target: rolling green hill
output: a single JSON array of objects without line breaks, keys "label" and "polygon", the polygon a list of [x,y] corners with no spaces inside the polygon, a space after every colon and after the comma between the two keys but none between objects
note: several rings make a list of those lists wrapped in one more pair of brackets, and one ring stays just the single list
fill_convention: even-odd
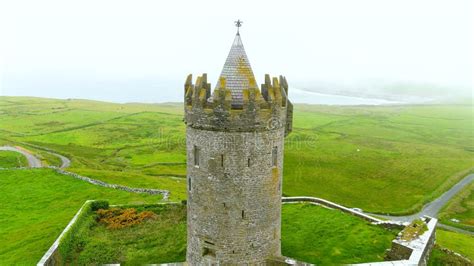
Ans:
[{"label": "rolling green hill", "polygon": [[[472,106],[468,105],[373,106],[352,107],[295,105],[294,130],[285,141],[284,195],[303,195],[320,197],[345,205],[379,213],[407,213],[419,209],[423,204],[439,195],[460,179],[474,166],[474,135]],[[67,170],[109,182],[136,187],[163,188],[171,191],[171,199],[185,199],[185,126],[182,120],[182,104],[119,104],[82,100],[61,100],[21,97],[0,97],[0,143],[11,143],[19,145],[32,144],[52,149],[72,159],[72,166]]]}]

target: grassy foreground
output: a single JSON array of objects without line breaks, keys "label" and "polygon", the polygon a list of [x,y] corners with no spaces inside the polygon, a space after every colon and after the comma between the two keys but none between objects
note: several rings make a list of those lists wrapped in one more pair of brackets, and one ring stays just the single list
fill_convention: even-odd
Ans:
[{"label": "grassy foreground", "polygon": [[[345,214],[337,210],[331,210],[318,206],[306,204],[287,204],[283,206],[282,231],[282,254],[304,261],[325,265],[331,265],[343,263],[353,263],[383,260],[385,249],[389,248],[392,240],[397,232],[371,225],[359,218]],[[186,215],[185,206],[156,206],[136,207],[137,211],[150,210],[158,214],[157,218],[145,221],[140,224],[118,229],[109,229],[103,224],[97,222],[93,213],[82,223],[75,239],[73,237],[71,252],[65,256],[68,263],[84,265],[114,263],[123,263],[127,265],[134,265],[154,263],[179,262],[185,260],[186,240]]]},{"label": "grassy foreground", "polygon": [[153,263],[159,263],[178,262],[185,261],[186,247],[186,207],[182,205],[162,205],[160,206],[153,205],[149,206],[132,206],[137,212],[148,211],[152,211],[156,216],[149,220],[144,221],[139,224],[129,227],[110,229],[105,225],[97,221],[95,211],[84,218],[76,232],[68,242],[61,244],[60,250],[64,250],[62,259],[64,263],[75,265],[97,265],[113,263],[120,263],[124,265],[143,265]]},{"label": "grassy foreground", "polygon": [[151,203],[159,201],[161,197],[142,194],[138,194],[95,186],[68,176],[60,175],[49,169],[36,169],[32,170],[0,170],[0,265],[29,265],[36,264],[86,200],[91,199],[102,199],[109,200],[112,204],[125,203]]},{"label": "grassy foreground", "polygon": [[[437,229],[436,234],[436,244],[431,253],[429,260],[428,265],[436,266],[453,265],[471,265],[474,260],[474,237],[464,234],[448,231],[441,229]],[[446,249],[450,250],[457,253],[470,260],[471,262],[469,262],[462,258],[449,252],[446,252]]]},{"label": "grassy foreground", "polygon": [[17,152],[11,151],[1,151],[0,149],[0,168],[4,168],[23,167],[27,167],[28,163],[25,157],[21,154]]},{"label": "grassy foreground", "polygon": [[443,266],[447,265],[466,266],[470,266],[473,264],[468,261],[465,260],[465,259],[458,256],[449,252],[437,245],[435,245],[430,255],[427,265],[432,266]]},{"label": "grassy foreground", "polygon": [[395,237],[398,232],[393,230],[389,230],[370,224],[364,220],[353,216],[345,214],[339,211],[309,204],[287,204],[283,205],[282,226],[282,254],[300,261],[313,263],[319,265],[328,265],[382,261],[386,250],[390,248],[391,242]]},{"label": "grassy foreground", "polygon": [[[441,222],[456,227],[471,231],[474,231],[474,183],[472,183],[459,192],[456,196],[451,199],[441,211],[438,216]],[[454,222],[450,219],[456,219],[460,222]]]},{"label": "grassy foreground", "polygon": [[436,243],[440,246],[451,250],[464,256],[474,262],[474,237],[469,235],[454,232],[440,229],[437,229],[436,234]]},{"label": "grassy foreground", "polygon": [[[287,195],[304,195],[320,197],[352,207],[357,207],[372,212],[401,214],[419,210],[423,204],[435,198],[462,178],[466,171],[474,166],[474,135],[472,105],[368,106],[352,107],[295,105],[294,132],[286,139],[283,192]],[[32,144],[50,148],[73,159],[69,170],[114,183],[132,186],[144,186],[171,190],[171,199],[178,200],[186,198],[184,179],[185,173],[185,127],[182,121],[182,104],[118,104],[81,100],[60,100],[20,97],[0,97],[0,141],[21,145]]]}]

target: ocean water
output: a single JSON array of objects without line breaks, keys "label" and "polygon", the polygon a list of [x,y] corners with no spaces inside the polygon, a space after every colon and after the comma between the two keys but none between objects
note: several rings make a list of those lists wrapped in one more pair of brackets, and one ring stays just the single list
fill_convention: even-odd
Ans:
[{"label": "ocean water", "polygon": [[402,104],[405,102],[386,100],[384,99],[368,98],[349,96],[319,93],[315,92],[308,91],[295,88],[290,88],[289,97],[292,103],[298,103],[314,104],[329,105],[379,105],[398,104]]}]

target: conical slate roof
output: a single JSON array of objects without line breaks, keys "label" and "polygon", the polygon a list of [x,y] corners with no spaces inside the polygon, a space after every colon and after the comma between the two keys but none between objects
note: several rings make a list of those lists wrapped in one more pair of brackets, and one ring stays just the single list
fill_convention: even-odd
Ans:
[{"label": "conical slate roof", "polygon": [[[241,38],[238,32],[234,40],[227,58],[220,75],[220,79],[222,77],[226,79],[226,87],[231,90],[232,98],[232,106],[242,106],[243,104],[242,92],[244,88],[249,88],[250,82],[252,83],[252,86],[256,86],[255,78],[244,48]],[[217,86],[219,86],[219,82],[217,82]]]}]

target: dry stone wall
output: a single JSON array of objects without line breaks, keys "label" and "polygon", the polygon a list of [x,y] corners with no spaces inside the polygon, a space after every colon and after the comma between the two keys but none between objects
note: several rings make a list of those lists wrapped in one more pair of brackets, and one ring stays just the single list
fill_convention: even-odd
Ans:
[{"label": "dry stone wall", "polygon": [[87,182],[96,185],[104,187],[122,190],[129,192],[138,193],[144,193],[153,195],[157,195],[159,194],[163,195],[163,199],[166,200],[169,198],[169,191],[165,190],[145,188],[133,188],[121,185],[116,184],[112,184],[97,180],[74,173],[53,167],[51,167],[61,174],[70,176]]},{"label": "dry stone wall", "polygon": [[[157,189],[143,188],[133,188],[121,185],[108,183],[98,180],[83,176],[75,173],[69,172],[59,168],[55,167],[47,167],[53,169],[57,172],[64,175],[70,176],[74,178],[82,180],[94,185],[110,188],[121,190],[134,193],[144,193],[152,195],[157,195],[159,194],[163,196],[163,200],[168,200],[170,193],[168,190]],[[19,170],[32,169],[28,167],[18,167],[16,168],[0,168],[0,170]]]}]

